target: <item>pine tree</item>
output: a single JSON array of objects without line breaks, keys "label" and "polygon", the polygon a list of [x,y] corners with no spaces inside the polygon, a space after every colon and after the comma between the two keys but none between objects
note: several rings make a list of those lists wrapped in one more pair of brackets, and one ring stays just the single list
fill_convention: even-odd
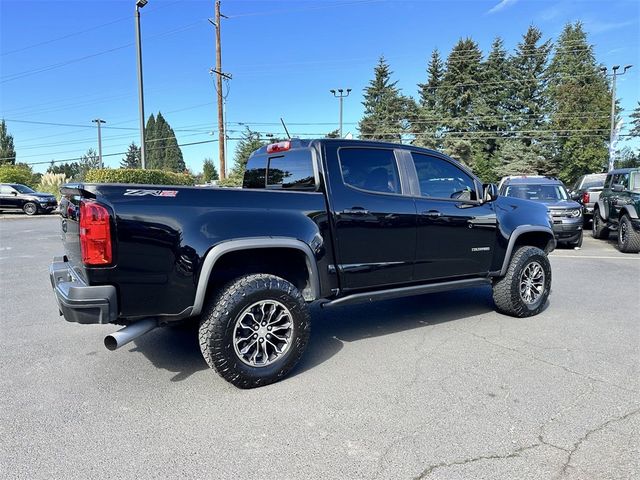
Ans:
[{"label": "pine tree", "polygon": [[157,168],[158,163],[157,160],[159,150],[156,150],[156,140],[157,136],[156,129],[156,122],[154,114],[151,114],[147,121],[145,129],[145,156],[146,168],[150,169]]},{"label": "pine tree", "polygon": [[443,121],[446,131],[443,145],[445,151],[455,158],[473,167],[474,161],[482,157],[484,142],[474,132],[478,131],[478,126],[476,111],[486,112],[481,103],[481,67],[482,54],[476,42],[469,38],[458,40],[447,59],[447,64],[441,88],[443,109]]},{"label": "pine tree", "polygon": [[638,104],[630,116],[631,120],[631,124],[632,126],[628,134],[634,137],[640,137],[640,101],[638,101]]},{"label": "pine tree", "polygon": [[325,138],[340,138],[339,129],[334,129],[336,130],[331,131],[325,135]]},{"label": "pine tree", "polygon": [[157,116],[151,115],[148,120],[146,130],[146,167],[152,169],[157,169],[168,170],[176,172],[182,172],[186,169],[182,153],[173,130],[160,112],[158,112]]},{"label": "pine tree", "polygon": [[262,139],[259,133],[253,131],[248,128],[246,128],[236,146],[234,157],[234,165],[230,173],[227,178],[219,183],[220,185],[227,186],[241,186],[246,168],[246,165],[251,154],[256,150],[267,144],[268,142]]},{"label": "pine tree", "polygon": [[66,178],[77,179],[79,175],[81,170],[79,162],[64,163],[56,165],[53,160],[47,170],[47,173],[60,174],[64,174]]},{"label": "pine tree", "polygon": [[79,168],[78,179],[83,180],[89,170],[100,169],[100,160],[96,152],[93,148],[90,148],[81,158],[79,162]]},{"label": "pine tree", "polygon": [[213,180],[218,180],[219,178],[217,170],[215,164],[211,158],[206,158],[203,163],[203,172],[202,176],[205,183],[209,183]]},{"label": "pine tree", "polygon": [[14,140],[12,135],[8,133],[5,121],[3,118],[0,122],[0,165],[5,164],[15,164],[16,158],[16,154],[14,146]]},{"label": "pine tree", "polygon": [[390,69],[384,58],[380,57],[379,61],[374,71],[374,79],[369,82],[369,86],[365,88],[363,105],[365,109],[364,116],[359,124],[360,136],[364,139],[383,140],[401,142],[402,134],[406,129],[406,115],[409,103],[407,98],[402,95],[396,86],[397,82],[392,82]]},{"label": "pine tree", "polygon": [[411,131],[415,136],[413,144],[424,147],[438,149],[441,145],[441,140],[439,136],[442,127],[440,123],[442,108],[441,94],[440,90],[443,82],[444,70],[444,66],[438,50],[434,48],[427,69],[427,83],[418,84],[419,92],[419,103],[414,109],[415,114],[410,117]]},{"label": "pine tree", "polygon": [[141,168],[141,155],[140,148],[133,141],[129,146],[124,158],[120,161],[120,168]]},{"label": "pine tree", "polygon": [[496,162],[495,171],[498,176],[517,175],[528,175],[537,174],[536,166],[539,159],[536,152],[524,143],[521,139],[513,138],[509,138],[504,141],[496,156]]},{"label": "pine tree", "polygon": [[606,80],[600,71],[595,59],[592,46],[588,44],[586,35],[580,22],[565,26],[558,40],[553,58],[549,67],[549,97],[552,103],[551,112],[551,129],[555,131],[554,154],[554,168],[562,180],[569,183],[582,174],[601,171],[606,162],[608,154],[609,118],[607,114],[611,96]]}]

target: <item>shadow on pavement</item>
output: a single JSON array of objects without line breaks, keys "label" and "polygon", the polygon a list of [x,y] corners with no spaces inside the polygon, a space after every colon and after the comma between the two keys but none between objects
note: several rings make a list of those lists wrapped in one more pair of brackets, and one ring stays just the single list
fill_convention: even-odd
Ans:
[{"label": "shadow on pavement", "polygon": [[[291,376],[300,374],[321,364],[340,352],[344,342],[353,342],[363,339],[387,335],[486,313],[494,309],[491,293],[491,289],[487,287],[432,294],[364,304],[321,309],[318,305],[312,308],[313,323],[310,343],[300,363]],[[135,340],[134,347],[129,351],[142,353],[158,368],[177,373],[170,381],[182,381],[199,371],[209,369],[201,354],[198,341],[197,322],[192,324],[179,327],[160,328]]]}]

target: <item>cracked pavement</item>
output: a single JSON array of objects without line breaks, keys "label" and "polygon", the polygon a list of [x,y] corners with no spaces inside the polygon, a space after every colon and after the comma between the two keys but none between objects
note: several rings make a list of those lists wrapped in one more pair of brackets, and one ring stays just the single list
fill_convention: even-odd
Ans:
[{"label": "cracked pavement", "polygon": [[582,250],[556,250],[552,255],[553,289],[547,309],[535,318],[515,319],[494,313],[489,289],[466,290],[327,310],[313,309],[312,341],[303,362],[290,377],[279,383],[251,391],[236,390],[207,368],[201,357],[193,329],[158,329],[116,352],[108,352],[102,345],[103,336],[118,327],[73,325],[58,317],[47,274],[50,258],[61,253],[57,218],[0,220],[0,360],[4,368],[0,384],[0,478],[184,478],[515,479],[640,479],[640,322],[639,318],[640,256],[620,254],[611,243],[586,237]]}]

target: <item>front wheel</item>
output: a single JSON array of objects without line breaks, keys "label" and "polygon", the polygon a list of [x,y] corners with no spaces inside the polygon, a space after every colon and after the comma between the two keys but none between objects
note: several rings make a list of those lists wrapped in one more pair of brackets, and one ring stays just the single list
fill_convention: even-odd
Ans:
[{"label": "front wheel", "polygon": [[599,213],[599,210],[595,209],[593,214],[592,227],[592,234],[593,238],[600,239],[606,239],[609,235],[609,231],[605,223],[602,219]]},{"label": "front wheel", "polygon": [[516,250],[511,259],[506,275],[495,282],[493,286],[493,297],[497,310],[502,313],[520,318],[536,315],[543,309],[549,295],[551,286],[551,267],[546,254],[541,249],[531,246],[522,246]]},{"label": "front wheel", "polygon": [[618,247],[621,252],[626,253],[636,253],[640,252],[640,233],[634,230],[631,220],[627,215],[623,215],[619,223],[618,242]]},{"label": "front wheel", "polygon": [[36,204],[32,202],[28,202],[23,205],[23,210],[26,215],[32,216],[38,213],[38,208]]},{"label": "front wheel", "polygon": [[203,314],[199,332],[201,350],[208,365],[227,381],[240,388],[252,388],[269,384],[282,379],[293,369],[300,359],[308,342],[310,331],[310,315],[308,307],[300,292],[289,282],[273,275],[263,274],[252,274],[237,278],[222,288],[209,304]]}]

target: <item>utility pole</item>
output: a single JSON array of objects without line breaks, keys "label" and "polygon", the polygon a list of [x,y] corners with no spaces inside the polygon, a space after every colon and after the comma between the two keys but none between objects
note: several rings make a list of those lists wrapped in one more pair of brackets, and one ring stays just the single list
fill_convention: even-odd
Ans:
[{"label": "utility pole", "polygon": [[101,124],[107,123],[103,120],[98,118],[91,121],[97,124],[98,142],[98,144],[99,167],[102,169],[103,167],[102,152],[101,131]]},{"label": "utility pole", "polygon": [[143,83],[142,60],[142,52],[140,26],[140,8],[144,7],[148,2],[148,0],[137,0],[136,3],[135,15],[136,19],[136,32],[137,54],[138,85],[139,97],[139,114],[141,150],[141,165],[142,169],[146,169],[145,137],[145,125],[144,102]]},{"label": "utility pole", "polygon": [[215,26],[216,62],[216,68],[210,70],[210,73],[214,73],[217,75],[216,82],[217,98],[218,116],[218,131],[219,135],[218,144],[219,145],[220,179],[222,180],[226,178],[225,143],[224,101],[222,86],[222,81],[223,77],[228,80],[232,79],[230,74],[223,73],[222,69],[221,46],[221,18],[229,18],[220,13],[220,0],[215,0],[215,18],[208,20]]},{"label": "utility pole", "polygon": [[329,91],[335,96],[333,97],[339,98],[339,137],[343,139],[343,99],[349,96],[351,89],[347,88],[345,94],[343,89],[338,89],[336,94],[336,90],[333,89]]},{"label": "utility pole", "polygon": [[[612,77],[611,113],[610,137],[609,148],[609,156],[608,171],[614,170],[614,154],[613,147],[615,132],[615,114],[616,92],[616,78],[625,74],[633,65],[626,65],[624,68],[622,73],[617,73],[617,72],[621,65],[616,65],[612,67],[613,74],[608,75]],[[607,67],[601,69],[604,73],[607,77]]]}]

